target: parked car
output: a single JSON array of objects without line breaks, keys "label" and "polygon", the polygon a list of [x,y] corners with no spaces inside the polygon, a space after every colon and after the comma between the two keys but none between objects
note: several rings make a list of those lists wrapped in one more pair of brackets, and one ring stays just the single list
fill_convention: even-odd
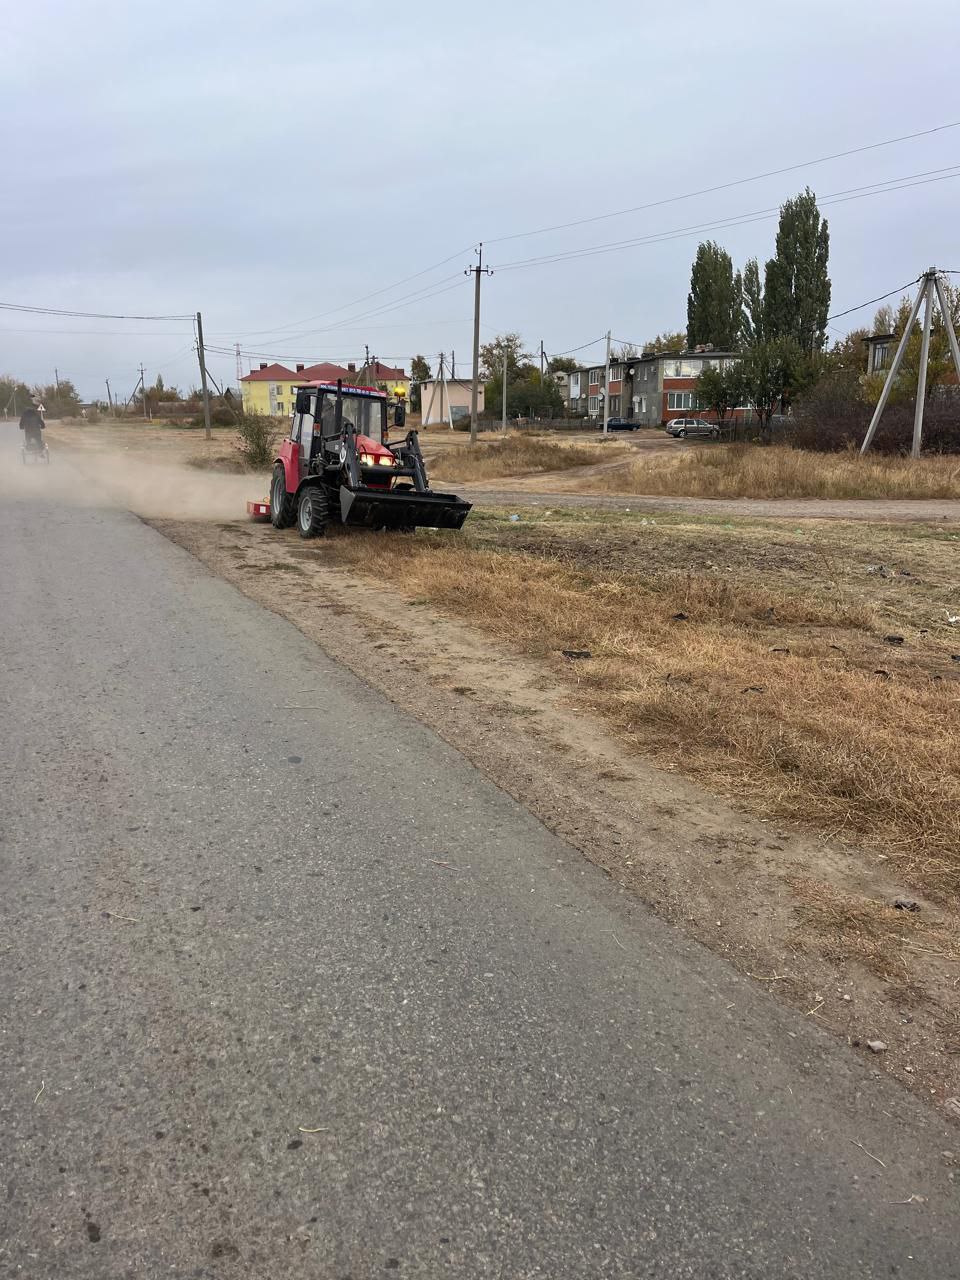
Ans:
[{"label": "parked car", "polygon": [[[638,429],[642,425],[638,420],[619,417],[611,417],[608,422],[608,431],[633,431]],[[598,420],[598,429],[602,431],[604,424],[601,416]]]},{"label": "parked car", "polygon": [[680,417],[671,420],[667,423],[665,429],[668,435],[678,438],[684,438],[688,436],[708,436],[715,439],[719,438],[721,431],[719,425],[697,417]]}]

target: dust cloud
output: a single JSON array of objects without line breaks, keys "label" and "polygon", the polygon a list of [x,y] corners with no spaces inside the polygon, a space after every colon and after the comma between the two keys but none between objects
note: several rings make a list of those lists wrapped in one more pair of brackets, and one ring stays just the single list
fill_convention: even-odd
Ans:
[{"label": "dust cloud", "polygon": [[225,520],[246,518],[246,501],[267,497],[269,478],[263,475],[233,475],[198,469],[178,462],[162,460],[137,452],[111,452],[107,449],[74,450],[50,440],[50,465],[21,463],[20,432],[0,423],[0,499],[9,500],[40,498],[74,506],[101,507],[128,510],[147,518]]}]

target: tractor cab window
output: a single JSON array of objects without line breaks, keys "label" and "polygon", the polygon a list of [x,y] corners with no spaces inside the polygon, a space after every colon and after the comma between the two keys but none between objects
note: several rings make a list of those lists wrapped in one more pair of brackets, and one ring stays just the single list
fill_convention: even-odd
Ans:
[{"label": "tractor cab window", "polygon": [[351,396],[343,395],[342,412],[343,425],[345,429],[355,429],[358,434],[371,438],[378,443],[382,443],[383,438],[384,400],[355,396]]},{"label": "tractor cab window", "polygon": [[301,392],[297,395],[292,416],[290,439],[295,442],[303,441],[308,442],[311,430],[311,397],[309,392]]},{"label": "tractor cab window", "polygon": [[[342,398],[341,431],[355,431],[379,443],[383,441],[384,401],[343,393]],[[325,442],[337,435],[336,414],[336,394],[332,392],[322,392],[316,414],[315,429]]]}]

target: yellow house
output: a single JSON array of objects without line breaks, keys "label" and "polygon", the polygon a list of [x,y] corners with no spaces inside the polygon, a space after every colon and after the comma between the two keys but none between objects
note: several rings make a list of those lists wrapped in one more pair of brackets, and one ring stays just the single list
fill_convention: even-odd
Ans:
[{"label": "yellow house", "polygon": [[241,379],[241,393],[244,412],[275,416],[285,416],[293,411],[294,389],[299,382],[304,380],[302,375],[279,364],[262,363],[258,369],[251,372]]},{"label": "yellow house", "polygon": [[241,392],[244,411],[272,416],[287,416],[293,412],[296,388],[304,383],[317,381],[336,382],[339,378],[346,384],[371,385],[383,385],[391,396],[409,400],[409,380],[403,368],[394,368],[375,362],[358,370],[353,363],[345,367],[330,363],[322,363],[306,366],[300,363],[292,370],[278,363],[264,363],[241,379]]}]

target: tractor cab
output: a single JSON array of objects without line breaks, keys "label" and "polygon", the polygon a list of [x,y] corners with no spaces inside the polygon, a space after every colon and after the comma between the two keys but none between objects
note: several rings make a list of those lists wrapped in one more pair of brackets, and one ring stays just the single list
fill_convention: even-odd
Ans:
[{"label": "tractor cab", "polygon": [[[374,528],[412,528],[420,525],[437,528],[460,528],[471,506],[451,494],[438,494],[430,489],[416,431],[411,431],[395,446],[388,443],[387,394],[379,389],[318,382],[303,384],[297,390],[289,437],[283,443],[275,466],[271,495],[271,520],[281,529],[296,517],[304,537],[316,536],[331,518],[338,516],[342,524],[359,524]],[[395,425],[403,425],[403,406],[397,406]]]}]

